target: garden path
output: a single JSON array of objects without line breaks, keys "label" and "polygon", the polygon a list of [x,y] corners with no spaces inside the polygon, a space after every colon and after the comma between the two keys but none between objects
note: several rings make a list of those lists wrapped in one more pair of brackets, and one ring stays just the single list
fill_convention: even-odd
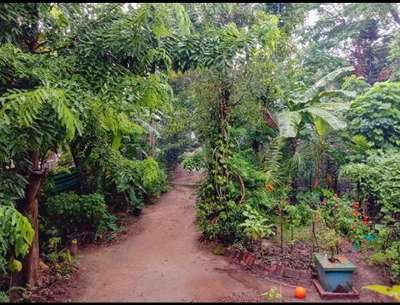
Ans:
[{"label": "garden path", "polygon": [[[275,283],[266,281],[258,278],[238,265],[228,262],[224,257],[215,255],[199,241],[200,236],[195,223],[195,188],[185,185],[199,182],[200,174],[191,174],[178,167],[175,173],[173,189],[169,192],[161,196],[158,202],[145,208],[138,221],[130,226],[126,239],[108,247],[89,247],[83,250],[79,259],[79,280],[75,283],[75,287],[69,294],[73,296],[72,301],[82,302],[133,301],[204,301],[255,300],[259,299],[261,293],[273,287],[278,287]],[[293,294],[293,287],[283,287],[283,295]]]},{"label": "garden path", "polygon": [[[259,301],[263,292],[276,287],[286,301],[297,301],[293,297],[294,287],[258,277],[240,265],[231,262],[223,256],[214,255],[209,246],[200,242],[200,236],[195,223],[195,189],[189,184],[194,184],[200,180],[200,175],[195,173],[191,174],[177,166],[171,191],[162,195],[156,204],[148,205],[143,211],[138,221],[128,226],[126,238],[108,246],[93,246],[82,249],[79,260],[79,276],[69,291],[69,300],[77,302],[105,302],[116,301],[120,302],[177,301],[211,302],[216,301]],[[314,288],[309,287],[305,302],[321,302]]]}]

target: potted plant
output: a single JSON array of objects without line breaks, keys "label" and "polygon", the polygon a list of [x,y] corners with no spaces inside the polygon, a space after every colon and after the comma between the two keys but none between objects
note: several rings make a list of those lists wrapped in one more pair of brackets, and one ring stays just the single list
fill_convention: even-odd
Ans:
[{"label": "potted plant", "polygon": [[315,267],[317,272],[318,280],[324,289],[329,292],[347,292],[352,291],[352,286],[353,284],[352,279],[353,273],[356,268],[345,256],[339,254],[340,249],[339,244],[341,237],[335,229],[329,228],[324,228],[319,232],[320,240],[320,247],[326,253],[315,253],[314,256]]}]

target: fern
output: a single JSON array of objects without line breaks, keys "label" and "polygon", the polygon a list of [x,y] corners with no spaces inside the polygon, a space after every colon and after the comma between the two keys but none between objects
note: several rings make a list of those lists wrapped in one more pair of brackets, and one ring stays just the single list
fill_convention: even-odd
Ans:
[{"label": "fern", "polygon": [[285,137],[276,137],[271,141],[268,149],[265,154],[264,159],[264,166],[266,170],[267,180],[270,183],[277,184],[281,184],[283,176],[282,175],[282,161],[283,157],[282,150],[286,142]]}]

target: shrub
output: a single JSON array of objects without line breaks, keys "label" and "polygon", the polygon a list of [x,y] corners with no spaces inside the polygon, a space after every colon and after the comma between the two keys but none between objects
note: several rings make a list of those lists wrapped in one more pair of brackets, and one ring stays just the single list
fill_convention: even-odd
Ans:
[{"label": "shrub", "polygon": [[400,174],[400,153],[395,151],[396,152],[388,152],[382,155],[375,154],[369,157],[365,163],[352,163],[342,168],[341,175],[351,178],[355,182],[359,183],[362,192],[371,202],[380,207],[380,211],[386,223],[391,224],[396,222],[396,218],[400,218],[400,185],[398,182]]},{"label": "shrub", "polygon": [[270,219],[258,212],[256,209],[252,208],[248,205],[246,205],[243,214],[246,218],[244,222],[240,224],[240,227],[243,228],[244,232],[249,239],[256,241],[263,238],[268,237],[275,235],[275,233],[273,229],[274,225],[272,224]]},{"label": "shrub", "polygon": [[158,164],[153,158],[149,157],[144,160],[140,162],[140,167],[141,181],[143,186],[145,190],[148,195],[158,195],[162,192],[166,191],[166,176],[164,172],[160,169]]},{"label": "shrub", "polygon": [[197,210],[198,226],[206,238],[211,239],[215,239],[223,241],[231,242],[243,239],[245,235],[242,228],[240,226],[245,220],[243,213],[243,205],[238,205],[233,201],[229,201],[223,204],[218,204],[218,202],[213,202],[209,200],[204,200],[198,203]]},{"label": "shrub", "polygon": [[374,144],[376,148],[383,147],[387,145],[400,146],[400,82],[382,82],[376,84],[367,91],[356,98],[352,105],[349,115],[350,130],[354,134],[360,134],[366,137],[366,139]]},{"label": "shrub", "polygon": [[115,210],[119,210],[134,211],[143,207],[144,205],[145,196],[157,195],[166,190],[166,176],[164,172],[153,158],[149,157],[142,161],[125,158],[120,152],[106,147],[101,147],[93,150],[90,156],[90,166],[97,169],[97,178],[94,182],[96,191],[104,193],[106,199],[109,205]]},{"label": "shrub", "polygon": [[42,232],[46,235],[55,236],[59,236],[66,240],[70,240],[74,238],[81,239],[85,237],[89,239],[96,239],[101,236],[108,229],[116,229],[115,222],[116,218],[108,213],[103,195],[97,193],[88,195],[79,195],[73,192],[69,192],[50,197],[42,206],[42,217],[44,221],[42,225]]},{"label": "shrub", "polygon": [[34,237],[34,231],[28,219],[11,206],[0,206],[0,273],[6,274],[9,271],[19,271],[22,267],[21,263],[18,259],[24,257],[27,253]]},{"label": "shrub", "polygon": [[[261,230],[265,230],[266,235],[272,234],[270,227],[267,223],[273,220],[262,220],[259,218],[252,218],[256,212],[261,218],[265,215],[272,215],[279,201],[280,196],[278,187],[275,191],[266,189],[269,180],[267,175],[257,166],[256,160],[251,159],[251,154],[247,152],[241,153],[234,153],[228,160],[226,166],[231,174],[229,181],[224,188],[226,188],[227,198],[224,199],[215,194],[213,183],[222,177],[214,173],[208,177],[201,186],[198,195],[198,203],[197,208],[198,224],[201,231],[208,239],[218,239],[222,241],[231,242],[242,240],[247,238],[251,235],[250,231],[255,230],[261,233],[260,228],[260,221],[267,226]],[[245,213],[245,210],[252,210],[254,213]],[[247,226],[247,237],[243,226]]]},{"label": "shrub", "polygon": [[198,171],[204,168],[205,168],[205,156],[203,150],[198,150],[200,151],[197,151],[192,154],[187,154],[183,155],[181,164],[183,168],[189,171],[193,171],[197,170]]}]

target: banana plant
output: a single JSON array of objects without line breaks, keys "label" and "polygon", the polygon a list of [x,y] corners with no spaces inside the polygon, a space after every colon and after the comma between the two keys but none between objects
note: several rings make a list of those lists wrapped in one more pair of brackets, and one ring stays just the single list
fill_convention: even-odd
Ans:
[{"label": "banana plant", "polygon": [[312,153],[315,165],[312,185],[313,189],[319,187],[319,179],[322,162],[322,157],[327,148],[326,139],[328,134],[333,130],[339,130],[346,127],[346,123],[340,119],[335,113],[347,109],[350,105],[349,101],[355,97],[356,93],[352,91],[334,89],[334,82],[340,77],[352,71],[354,67],[346,67],[335,70],[323,77],[301,95],[294,96],[294,98],[288,101],[286,109],[275,114],[277,128],[279,129],[280,136],[286,138],[296,138],[300,130],[304,130],[311,125],[314,132],[314,140],[310,143],[312,147]]},{"label": "banana plant", "polygon": [[346,128],[346,123],[340,120],[333,112],[346,109],[350,106],[345,101],[355,97],[355,92],[351,91],[330,89],[334,81],[339,77],[349,72],[353,71],[353,67],[346,67],[335,70],[323,77],[301,95],[297,96],[287,102],[287,109],[286,109],[275,114],[276,122],[281,136],[289,138],[296,137],[299,130],[303,128],[306,123],[310,123],[315,126],[319,125],[316,131],[320,134],[325,134],[329,127],[335,130]]}]

